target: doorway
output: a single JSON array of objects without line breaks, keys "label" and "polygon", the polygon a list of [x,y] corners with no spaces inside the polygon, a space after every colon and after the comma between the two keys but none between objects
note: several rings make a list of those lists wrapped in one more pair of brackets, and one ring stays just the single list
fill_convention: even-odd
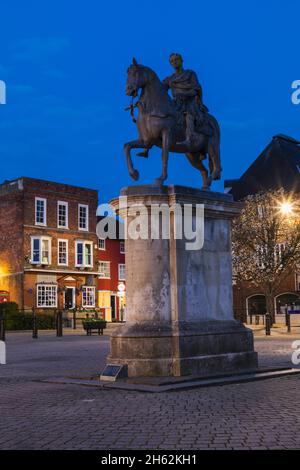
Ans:
[{"label": "doorway", "polygon": [[116,321],[116,317],[117,313],[116,308],[116,295],[111,295],[111,317],[112,321]]},{"label": "doorway", "polygon": [[64,302],[64,308],[68,310],[75,308],[75,287],[67,287],[65,291]]}]

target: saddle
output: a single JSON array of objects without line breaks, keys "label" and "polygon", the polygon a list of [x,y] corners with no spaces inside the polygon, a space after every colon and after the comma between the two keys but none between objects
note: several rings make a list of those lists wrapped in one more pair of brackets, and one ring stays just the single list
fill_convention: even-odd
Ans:
[{"label": "saddle", "polygon": [[195,128],[195,132],[198,133],[203,134],[209,137],[211,137],[213,134],[213,130],[209,123],[204,121],[204,122],[197,124],[197,122],[196,121]]},{"label": "saddle", "polygon": [[[201,134],[210,137],[213,135],[213,129],[208,119],[207,118],[207,114],[203,112],[202,112],[198,114],[200,115],[199,116],[195,116],[194,128],[194,132],[197,134]],[[177,121],[177,125],[178,127],[186,129],[186,123],[185,114],[187,113],[183,112],[177,111],[176,116]]]}]

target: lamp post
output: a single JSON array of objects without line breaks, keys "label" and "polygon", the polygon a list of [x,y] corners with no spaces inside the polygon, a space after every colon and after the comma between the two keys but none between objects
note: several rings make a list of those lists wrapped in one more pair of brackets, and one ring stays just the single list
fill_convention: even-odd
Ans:
[{"label": "lamp post", "polygon": [[125,321],[124,320],[124,300],[126,288],[124,283],[122,282],[121,281],[118,285],[118,291],[117,296],[119,297],[121,306],[120,305],[120,310],[121,322]]}]

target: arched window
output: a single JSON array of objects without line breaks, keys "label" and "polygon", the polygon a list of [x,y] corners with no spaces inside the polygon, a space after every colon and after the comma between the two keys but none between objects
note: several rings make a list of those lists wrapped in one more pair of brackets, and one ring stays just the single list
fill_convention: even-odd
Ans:
[{"label": "arched window", "polygon": [[288,307],[288,309],[291,313],[294,311],[296,312],[300,311],[300,300],[299,295],[289,292],[288,292],[277,295],[275,299],[275,310],[277,314],[284,314],[286,311],[286,307]]},{"label": "arched window", "polygon": [[264,295],[262,294],[254,294],[246,299],[246,305],[247,315],[264,315],[266,312],[266,300]]}]

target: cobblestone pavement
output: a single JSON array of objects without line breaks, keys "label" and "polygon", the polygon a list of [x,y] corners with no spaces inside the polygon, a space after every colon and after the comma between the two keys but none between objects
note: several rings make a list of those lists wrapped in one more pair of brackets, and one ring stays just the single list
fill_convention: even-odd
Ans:
[{"label": "cobblestone pavement", "polygon": [[[8,364],[0,367],[0,449],[200,449],[271,449],[300,448],[300,375],[256,382],[157,394],[98,389],[80,386],[42,383],[37,380],[57,376],[88,376],[99,372],[103,367],[109,344],[109,337],[87,337],[79,333],[66,335],[62,338],[56,338],[52,332],[41,333],[39,340],[33,340],[28,333],[11,333],[7,335]],[[256,348],[260,353],[261,365],[291,365],[291,343],[297,336],[265,337],[256,338]]]}]

